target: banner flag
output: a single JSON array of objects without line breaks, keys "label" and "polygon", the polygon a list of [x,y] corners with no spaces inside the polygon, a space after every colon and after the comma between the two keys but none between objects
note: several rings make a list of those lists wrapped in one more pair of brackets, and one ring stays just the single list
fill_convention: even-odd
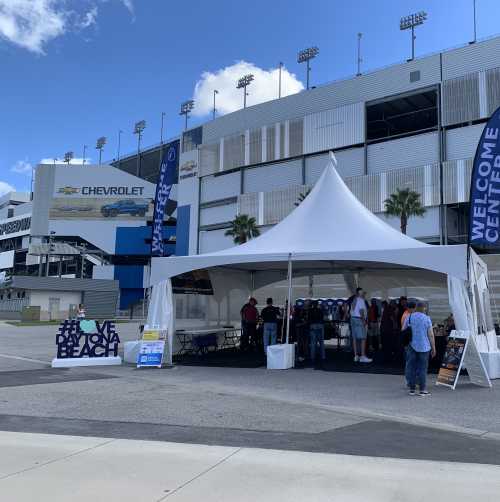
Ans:
[{"label": "banner flag", "polygon": [[153,218],[152,231],[151,256],[165,256],[165,250],[163,242],[163,223],[166,205],[168,201],[172,187],[176,182],[178,164],[180,140],[177,140],[167,145],[162,158],[158,183],[156,189]]},{"label": "banner flag", "polygon": [[472,169],[470,195],[470,209],[468,239],[469,244],[481,248],[493,248],[500,247],[500,108],[498,108],[488,121],[481,135],[476,152]]}]

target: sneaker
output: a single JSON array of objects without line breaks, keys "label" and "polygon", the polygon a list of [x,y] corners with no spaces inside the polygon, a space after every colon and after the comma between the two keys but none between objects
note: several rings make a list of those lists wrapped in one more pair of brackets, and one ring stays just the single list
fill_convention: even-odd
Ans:
[{"label": "sneaker", "polygon": [[354,357],[354,362],[358,362],[360,361],[360,357],[356,355]]},{"label": "sneaker", "polygon": [[415,390],[410,390],[408,394],[411,396],[415,396],[416,394]]},{"label": "sneaker", "polygon": [[359,362],[364,363],[370,363],[374,360],[372,359],[371,359],[365,356],[362,356],[359,358]]},{"label": "sneaker", "polygon": [[422,391],[420,391],[419,396],[424,397],[430,395],[430,392],[426,390]]}]

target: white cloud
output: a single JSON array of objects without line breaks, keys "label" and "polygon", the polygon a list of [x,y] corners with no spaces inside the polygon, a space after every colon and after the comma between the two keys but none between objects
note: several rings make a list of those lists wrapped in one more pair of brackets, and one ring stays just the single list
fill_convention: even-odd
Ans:
[{"label": "white cloud", "polygon": [[32,170],[32,164],[26,160],[19,160],[9,169],[13,172],[20,174],[31,174]]},{"label": "white cloud", "polygon": [[98,13],[98,8],[94,6],[92,9],[85,14],[79,25],[80,29],[84,29],[96,24],[96,21]]},{"label": "white cloud", "polygon": [[132,16],[134,19],[135,17],[135,10],[133,0],[122,0],[123,5],[126,7]]},{"label": "white cloud", "polygon": [[[59,165],[60,164],[66,164],[63,159],[46,158],[42,158],[39,163],[42,164],[49,164],[53,165],[54,163]],[[83,158],[73,158],[70,163],[72,165],[82,165],[83,163]],[[85,165],[89,165],[92,164],[92,159],[86,156],[85,161]]]},{"label": "white cloud", "polygon": [[[254,79],[248,87],[247,106],[249,106],[278,98],[279,68],[265,70],[245,61],[239,61],[232,65],[214,72],[204,72],[195,86],[194,94],[195,106],[193,114],[200,117],[212,113],[213,105],[213,93],[214,89],[218,90],[216,101],[217,113],[221,115],[235,111],[243,107],[243,89],[235,89],[238,79],[247,74],[254,74]],[[294,94],[304,89],[304,85],[299,80],[283,66],[282,71],[282,96]]]},{"label": "white cloud", "polygon": [[0,36],[14,44],[39,54],[44,54],[43,48],[46,42],[63,34],[66,30],[68,11],[64,8],[59,0],[0,0]]},{"label": "white cloud", "polygon": [[[20,47],[41,55],[45,54],[45,46],[52,40],[68,32],[82,30],[96,24],[98,13],[97,3],[109,0],[48,0],[0,0],[0,38]],[[120,0],[120,1],[135,19],[133,0]]]},{"label": "white cloud", "polygon": [[12,191],[15,191],[15,188],[6,182],[2,181],[0,181],[0,196]]}]

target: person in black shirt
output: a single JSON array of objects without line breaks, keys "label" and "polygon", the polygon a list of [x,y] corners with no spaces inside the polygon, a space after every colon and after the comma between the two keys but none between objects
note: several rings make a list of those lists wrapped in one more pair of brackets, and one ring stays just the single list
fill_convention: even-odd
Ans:
[{"label": "person in black shirt", "polygon": [[322,310],[319,306],[317,301],[313,301],[311,308],[309,311],[308,316],[310,335],[310,353],[311,359],[314,363],[316,356],[316,348],[319,346],[320,357],[323,362],[325,359],[324,334],[324,315]]},{"label": "person in black shirt", "polygon": [[278,320],[280,316],[280,311],[278,307],[273,306],[273,299],[269,297],[266,301],[267,306],[263,309],[261,313],[261,317],[263,321],[263,339],[264,351],[267,355],[267,345],[275,345],[277,340],[277,330]]}]

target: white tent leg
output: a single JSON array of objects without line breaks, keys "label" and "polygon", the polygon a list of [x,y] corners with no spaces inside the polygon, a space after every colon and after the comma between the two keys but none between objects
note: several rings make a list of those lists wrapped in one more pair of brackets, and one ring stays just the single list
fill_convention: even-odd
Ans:
[{"label": "white tent leg", "polygon": [[288,305],[286,313],[287,317],[286,340],[286,344],[290,343],[289,342],[290,330],[290,318],[292,309],[291,305],[292,293],[292,265],[291,254],[289,254],[288,261]]}]

